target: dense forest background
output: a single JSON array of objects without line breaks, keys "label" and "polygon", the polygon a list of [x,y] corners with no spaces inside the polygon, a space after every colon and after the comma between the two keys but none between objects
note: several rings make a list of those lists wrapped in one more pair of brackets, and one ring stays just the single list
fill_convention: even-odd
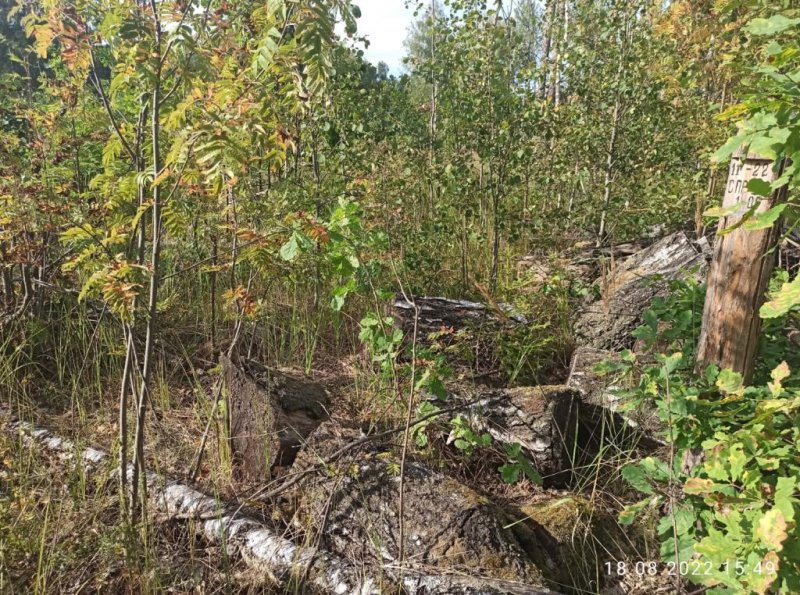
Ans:
[{"label": "dense forest background", "polygon": [[[561,382],[571,359],[575,306],[599,288],[575,278],[564,259],[581,251],[654,240],[680,229],[693,238],[712,236],[728,172],[728,158],[743,142],[777,162],[799,150],[797,3],[754,0],[451,0],[420,2],[407,41],[404,73],[366,62],[358,29],[359,8],[348,0],[0,0],[0,303],[0,393],[15,414],[48,411],[74,437],[104,443],[132,475],[120,474],[119,516],[129,520],[129,533],[108,539],[134,559],[132,542],[151,544],[136,531],[147,465],[188,475],[224,492],[233,486],[225,441],[225,403],[212,371],[221,354],[321,375],[341,387],[336,407],[373,428],[396,424],[417,414],[416,391],[442,392],[445,381],[460,375],[449,363],[458,350],[421,349],[387,319],[387,306],[396,296],[446,296],[513,308],[530,324],[497,347],[485,367],[511,385]],[[12,580],[0,570],[0,586],[31,585],[44,592],[60,580],[56,565],[41,570],[48,515],[40,508],[22,515],[18,495],[41,489],[25,483],[11,501],[4,564],[40,560]],[[774,283],[786,282],[781,322],[800,300],[793,271],[784,270]],[[158,591],[170,582],[143,572],[113,584]],[[549,264],[546,282],[519,273],[522,256]],[[770,367],[787,358],[792,344],[782,337],[782,353],[770,352]],[[795,197],[794,158],[781,178]],[[796,216],[784,205],[767,224],[783,216],[790,231]],[[688,307],[702,310],[702,294],[694,292]],[[624,508],[622,497],[608,507]]]}]

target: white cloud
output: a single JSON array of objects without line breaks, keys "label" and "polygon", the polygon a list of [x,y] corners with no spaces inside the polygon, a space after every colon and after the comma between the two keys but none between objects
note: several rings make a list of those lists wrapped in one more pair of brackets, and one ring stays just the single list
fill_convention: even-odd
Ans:
[{"label": "white cloud", "polygon": [[365,55],[368,60],[375,64],[381,61],[385,62],[393,73],[398,73],[403,70],[402,59],[405,52],[403,43],[407,35],[408,28],[413,20],[413,8],[405,8],[405,0],[355,0],[361,11],[361,17],[358,21],[358,35],[367,37],[371,43],[365,51]]}]

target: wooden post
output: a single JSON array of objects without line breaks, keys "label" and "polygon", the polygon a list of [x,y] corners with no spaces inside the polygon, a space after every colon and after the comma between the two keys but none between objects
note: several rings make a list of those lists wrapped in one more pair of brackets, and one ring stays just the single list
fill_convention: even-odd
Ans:
[{"label": "wooden post", "polygon": [[[708,279],[708,286],[697,353],[697,371],[711,364],[741,373],[747,383],[752,376],[761,325],[759,311],[774,265],[774,252],[769,251],[777,240],[780,226],[778,222],[770,228],[750,231],[740,227],[729,233],[716,238]],[[759,201],[756,213],[764,212],[784,198],[786,189],[782,188],[766,199],[747,191],[748,180],[759,178],[772,183],[781,172],[773,170],[773,162],[757,155],[738,152],[732,158],[722,206],[726,207],[741,203],[742,207],[736,213],[720,218],[718,230],[726,229],[740,221],[746,211]]]}]

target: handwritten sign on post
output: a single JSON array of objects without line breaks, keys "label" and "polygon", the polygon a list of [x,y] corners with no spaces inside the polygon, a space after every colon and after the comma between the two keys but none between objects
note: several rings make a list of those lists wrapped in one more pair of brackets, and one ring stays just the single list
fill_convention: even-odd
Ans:
[{"label": "handwritten sign on post", "polygon": [[742,216],[757,203],[760,203],[755,212],[759,213],[767,210],[774,201],[772,196],[764,197],[754,194],[747,189],[748,181],[755,179],[761,179],[770,184],[777,178],[773,166],[773,161],[751,153],[746,155],[740,151],[732,157],[729,172],[728,179],[722,203],[722,209],[741,203],[743,207],[734,214],[728,217],[724,224],[729,225],[734,223],[733,219],[738,219]]}]

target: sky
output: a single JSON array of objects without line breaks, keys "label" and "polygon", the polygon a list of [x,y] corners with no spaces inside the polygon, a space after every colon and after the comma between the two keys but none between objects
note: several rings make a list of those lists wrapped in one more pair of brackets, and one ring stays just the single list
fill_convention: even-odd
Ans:
[{"label": "sky", "polygon": [[381,61],[387,63],[392,73],[397,74],[403,71],[402,58],[404,54],[403,43],[406,37],[408,28],[413,20],[413,8],[405,9],[405,0],[354,0],[361,10],[362,17],[358,20],[358,36],[364,35],[370,39],[370,46],[365,52],[366,58],[375,64]]}]

